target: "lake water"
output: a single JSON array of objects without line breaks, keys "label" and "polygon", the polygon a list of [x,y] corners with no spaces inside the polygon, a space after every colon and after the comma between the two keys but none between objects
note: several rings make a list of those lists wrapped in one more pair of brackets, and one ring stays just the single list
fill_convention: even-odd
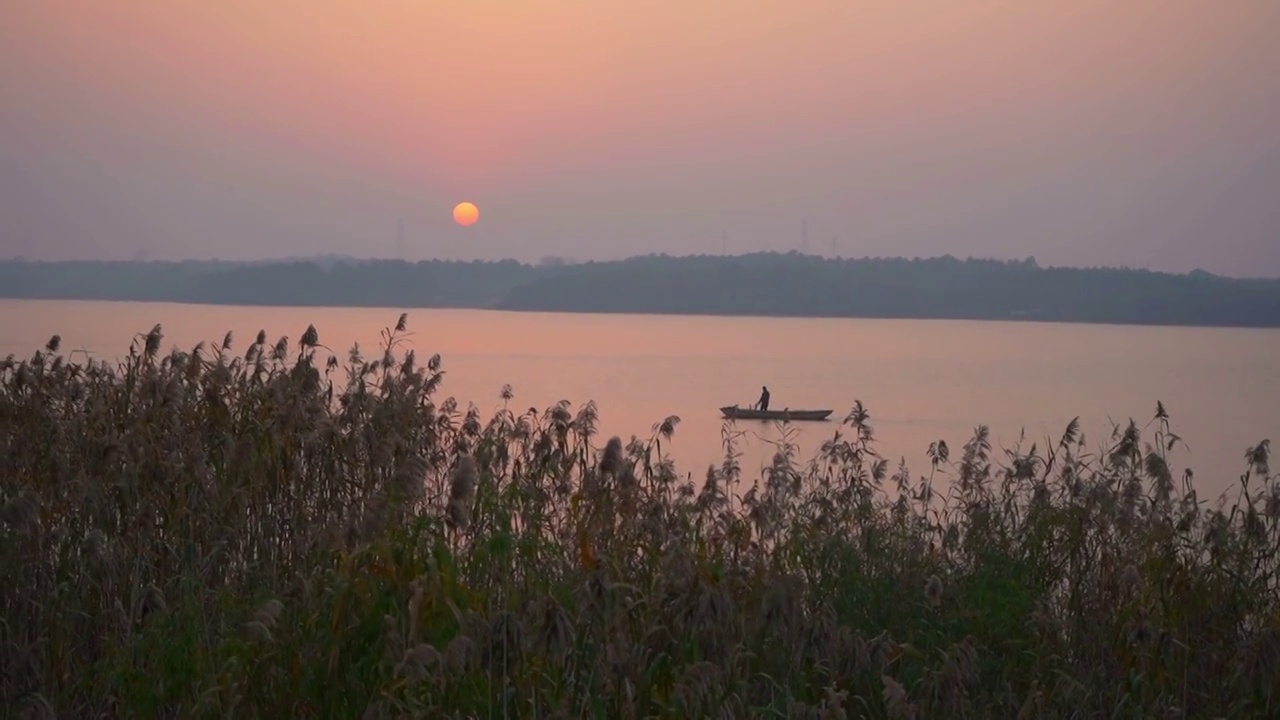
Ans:
[{"label": "lake water", "polygon": [[[600,409],[602,446],[610,434],[650,436],[653,424],[672,414],[682,418],[670,450],[681,472],[699,477],[721,458],[721,405],[755,403],[762,385],[770,386],[772,408],[832,408],[835,422],[794,424],[805,458],[832,434],[856,399],[868,407],[882,454],[894,461],[904,456],[916,475],[927,470],[925,451],[931,441],[945,439],[955,458],[977,424],[989,425],[995,448],[1012,446],[1025,428],[1028,443],[1058,437],[1071,418],[1079,416],[1092,448],[1105,441],[1113,421],[1147,423],[1160,399],[1172,414],[1173,428],[1190,446],[1175,456],[1175,471],[1192,466],[1201,492],[1216,494],[1238,483],[1246,448],[1265,438],[1280,439],[1280,331],[991,322],[695,317],[529,313],[410,309],[408,343],[422,359],[440,352],[446,374],[441,395],[476,404],[486,416],[501,407],[500,390],[508,382],[515,390],[514,408],[545,407],[565,398],[576,406],[593,399]],[[175,345],[188,350],[201,340],[216,346],[230,329],[240,354],[262,328],[271,342],[286,334],[292,343],[314,322],[322,342],[343,357],[354,341],[375,357],[381,329],[395,325],[399,309],[236,307],[148,303],[0,300],[0,354],[30,355],[56,333],[63,337],[62,354],[83,349],[98,358],[124,354],[134,336],[162,323],[166,351]],[[767,463],[779,434],[771,423],[738,422],[747,433],[743,469],[752,475]]]}]

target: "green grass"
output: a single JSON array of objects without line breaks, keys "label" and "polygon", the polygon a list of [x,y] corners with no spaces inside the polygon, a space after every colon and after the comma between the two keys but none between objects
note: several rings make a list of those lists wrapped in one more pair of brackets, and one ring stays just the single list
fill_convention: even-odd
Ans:
[{"label": "green grass", "polygon": [[0,708],[27,717],[509,717],[513,718],[780,717],[1265,717],[1280,713],[1280,480],[1270,473],[1266,440],[1249,449],[1238,492],[1215,505],[1198,498],[1190,481],[1169,476],[1169,456],[1179,445],[1162,406],[1145,430],[1130,422],[1093,453],[1073,423],[1048,447],[994,453],[982,426],[954,460],[945,444],[934,444],[926,477],[890,467],[877,452],[870,415],[859,403],[812,461],[798,461],[787,430],[773,465],[757,480],[742,476],[736,432],[725,427],[726,461],[698,483],[683,482],[662,451],[679,418],[656,423],[652,438],[597,442],[594,406],[482,417],[437,397],[442,362],[399,352],[403,316],[376,358],[331,359],[310,327],[297,347],[259,337],[244,353],[233,353],[230,335],[219,347],[162,355],[160,327],[141,337],[122,364],[73,364],[58,354],[58,343],[0,368]]}]

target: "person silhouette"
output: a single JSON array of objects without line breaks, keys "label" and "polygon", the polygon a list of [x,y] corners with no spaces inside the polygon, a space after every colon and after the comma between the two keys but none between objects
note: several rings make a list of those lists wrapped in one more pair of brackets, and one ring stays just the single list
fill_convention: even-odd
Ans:
[{"label": "person silhouette", "polygon": [[767,412],[770,398],[770,394],[767,386],[762,386],[762,393],[758,405],[759,410]]}]

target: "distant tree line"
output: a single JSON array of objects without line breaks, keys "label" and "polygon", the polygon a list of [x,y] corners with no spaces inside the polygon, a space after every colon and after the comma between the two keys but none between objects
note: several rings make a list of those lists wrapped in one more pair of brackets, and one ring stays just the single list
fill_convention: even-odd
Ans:
[{"label": "distant tree line", "polygon": [[515,287],[536,279],[537,269],[514,261],[490,262],[431,261],[416,263],[380,261],[288,261],[276,263],[232,263],[220,261],[151,262],[0,262],[0,296],[14,298],[77,299],[155,301],[239,305],[405,307],[455,307],[480,308],[493,306]]},{"label": "distant tree line", "polygon": [[1203,272],[1172,274],[1124,268],[1041,268],[1034,259],[1005,261],[945,257],[924,259],[888,258],[830,259],[794,253],[735,256],[646,256],[611,262],[525,264],[510,260],[497,262],[293,261],[275,263],[187,262],[0,262],[0,297],[169,301],[213,304],[480,308],[577,312],[903,318],[1001,319],[1173,325],[1280,327],[1280,280],[1224,278]]}]

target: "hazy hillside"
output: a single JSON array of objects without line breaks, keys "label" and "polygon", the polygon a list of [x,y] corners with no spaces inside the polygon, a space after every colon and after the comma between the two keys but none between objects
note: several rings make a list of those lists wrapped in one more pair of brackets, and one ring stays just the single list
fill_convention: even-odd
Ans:
[{"label": "hazy hillside", "polygon": [[394,307],[487,307],[499,302],[514,286],[534,280],[536,268],[514,262],[466,262],[340,261],[329,260],[240,263],[212,262],[98,262],[50,263],[0,262],[0,296],[14,298],[146,300],[217,304]]},{"label": "hazy hillside", "polygon": [[1280,326],[1280,280],[1237,280],[1200,273],[1177,275],[1126,269],[1039,268],[1033,260],[1009,262],[949,258],[832,260],[796,254],[762,254],[742,257],[641,257],[619,262],[585,264],[555,276],[544,276],[514,289],[498,306],[507,309],[571,311],[914,318],[1021,319],[1152,324]]},{"label": "hazy hillside", "polygon": [[1008,262],[951,258],[836,260],[807,255],[770,253],[741,256],[648,256],[613,262],[536,266],[514,262],[293,261],[272,263],[188,262],[87,262],[65,263],[0,262],[0,297],[171,301],[218,304],[420,307],[463,307],[545,311],[856,317],[997,319],[1225,326],[1280,327],[1280,280],[1241,280],[1198,273],[1179,275],[1127,269],[1040,268],[1033,259]]}]

